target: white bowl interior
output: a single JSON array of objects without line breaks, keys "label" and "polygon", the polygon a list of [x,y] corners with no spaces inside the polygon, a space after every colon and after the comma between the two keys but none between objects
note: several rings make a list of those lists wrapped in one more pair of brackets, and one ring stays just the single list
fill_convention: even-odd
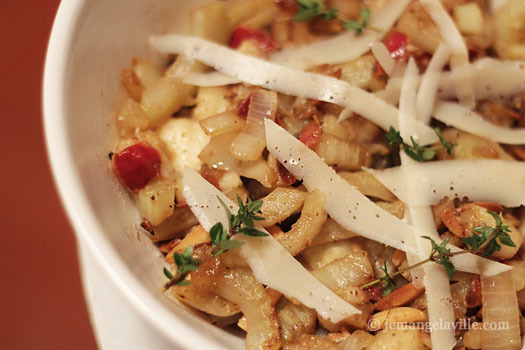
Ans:
[{"label": "white bowl interior", "polygon": [[188,10],[209,0],[187,1],[159,0],[141,1],[117,0],[63,1],[55,22],[47,56],[44,83],[44,105],[46,133],[50,158],[55,177],[63,202],[78,235],[88,246],[126,297],[148,321],[176,344],[187,348],[226,349],[243,348],[243,340],[213,326],[177,303],[166,294],[161,293],[160,287],[166,280],[161,270],[165,264],[161,255],[138,226],[140,218],[129,195],[121,188],[111,169],[108,154],[116,140],[112,114],[123,93],[120,86],[120,71],[129,64],[132,57],[144,57],[155,58],[155,53],[147,46],[148,35],[181,30],[186,26]]}]

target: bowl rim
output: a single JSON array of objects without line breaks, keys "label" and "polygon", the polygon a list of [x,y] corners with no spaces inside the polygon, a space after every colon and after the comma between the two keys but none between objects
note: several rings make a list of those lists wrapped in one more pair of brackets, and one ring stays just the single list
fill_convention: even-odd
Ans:
[{"label": "bowl rim", "polygon": [[211,338],[203,337],[202,333],[174,315],[148,290],[143,285],[133,273],[130,267],[119,257],[89,204],[74,163],[68,135],[67,105],[65,100],[69,69],[72,60],[71,56],[75,33],[83,14],[87,9],[88,0],[70,0],[61,2],[54,21],[46,53],[44,69],[42,97],[44,133],[48,159],[51,166],[52,175],[63,207],[73,227],[77,240],[81,240],[88,248],[116,288],[144,319],[169,340],[178,346],[189,349],[194,348],[196,344],[206,349],[223,349],[222,345]]}]

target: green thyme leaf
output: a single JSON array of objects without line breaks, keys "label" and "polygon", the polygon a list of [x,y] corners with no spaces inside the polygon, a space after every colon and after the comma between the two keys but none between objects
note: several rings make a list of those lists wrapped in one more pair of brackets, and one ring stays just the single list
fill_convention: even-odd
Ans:
[{"label": "green thyme leaf", "polygon": [[358,35],[362,33],[363,29],[362,25],[356,20],[351,20],[343,22],[343,26],[346,30],[350,31],[354,31]]},{"label": "green thyme leaf", "polygon": [[391,125],[387,134],[385,135],[388,143],[389,148],[392,149],[393,145],[398,144],[402,145],[404,153],[411,158],[419,162],[428,161],[434,159],[436,155],[436,151],[440,149],[446,149],[449,154],[455,145],[450,143],[443,138],[438,127],[434,130],[440,139],[441,145],[435,146],[422,146],[417,143],[413,137],[410,137],[412,145],[407,144],[403,139],[398,131]]},{"label": "green thyme leaf", "polygon": [[441,133],[441,131],[439,127],[436,127],[434,130],[444,148],[447,150],[447,154],[451,155],[451,152],[453,147],[456,146],[456,143],[452,143],[444,139]]},{"label": "green thyme leaf", "polygon": [[491,257],[496,251],[500,251],[501,247],[500,243],[507,246],[516,247],[516,246],[509,235],[510,230],[508,226],[502,224],[502,220],[499,214],[489,210],[486,211],[495,219],[495,227],[491,227],[486,225],[473,228],[471,237],[464,238],[463,241],[473,252],[477,252],[483,248],[483,257]]},{"label": "green thyme leaf", "polygon": [[402,144],[403,142],[403,140],[401,136],[400,137],[400,132],[396,130],[393,126],[390,126],[389,129],[388,133],[385,135],[388,142],[388,146],[391,150],[395,144]]},{"label": "green thyme leaf", "polygon": [[323,14],[323,19],[327,20],[331,20],[337,18],[338,9],[332,9],[328,12]]},{"label": "green thyme leaf", "polygon": [[247,236],[258,237],[268,236],[268,234],[254,228],[244,227],[242,228],[241,228],[236,232],[243,234]]},{"label": "green thyme leaf", "polygon": [[327,12],[326,13],[324,1],[320,0],[296,0],[299,7],[295,17],[295,21],[304,22],[308,22],[312,21],[316,17],[322,15],[326,19],[331,19],[335,18],[336,11],[335,13],[333,9]]},{"label": "green thyme leaf", "polygon": [[454,265],[450,260],[448,257],[441,257],[443,258],[438,258],[435,262],[438,264],[442,265],[445,269],[448,276],[450,280],[453,278],[453,275],[456,270],[456,269]]},{"label": "green thyme leaf", "polygon": [[192,259],[193,251],[194,250],[193,246],[189,246],[182,254],[175,252],[173,255],[174,260],[178,270],[178,274],[182,276],[183,275],[191,271],[198,269],[198,265],[201,261]]},{"label": "green thyme leaf", "polygon": [[483,257],[489,257],[493,255],[496,251],[500,251],[501,249],[501,247],[499,243],[494,239],[491,239],[488,244],[484,247],[483,252]]},{"label": "green thyme leaf", "polygon": [[174,278],[173,274],[166,268],[163,269],[164,274],[167,278],[171,280],[172,279]]},{"label": "green thyme leaf", "polygon": [[380,267],[380,268],[384,273],[385,274],[382,278],[383,282],[383,295],[386,296],[388,295],[396,288],[397,284],[389,274],[387,268],[386,263],[386,259],[384,262],[384,267]]}]

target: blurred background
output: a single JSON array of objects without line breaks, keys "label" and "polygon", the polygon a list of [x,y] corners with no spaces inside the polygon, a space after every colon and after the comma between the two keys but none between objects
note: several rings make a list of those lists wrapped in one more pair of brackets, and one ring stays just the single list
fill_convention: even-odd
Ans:
[{"label": "blurred background", "polygon": [[0,167],[0,179],[3,189],[0,199],[1,232],[3,237],[0,258],[0,349],[97,349],[82,291],[74,234],[61,205],[51,175],[44,141],[42,124],[41,89],[45,54],[51,27],[60,0],[0,0],[0,119],[0,153],[3,163]]}]

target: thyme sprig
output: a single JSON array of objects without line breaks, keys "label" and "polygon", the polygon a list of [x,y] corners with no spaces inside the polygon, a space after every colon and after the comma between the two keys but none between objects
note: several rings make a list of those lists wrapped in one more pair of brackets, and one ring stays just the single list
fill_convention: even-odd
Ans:
[{"label": "thyme sprig", "polygon": [[[299,8],[294,19],[300,22],[309,22],[319,16],[325,20],[339,19],[337,15],[338,11],[337,9],[327,9],[327,8],[323,0],[296,0]],[[359,19],[346,21],[339,18],[343,23],[344,28],[349,31],[354,31],[356,35],[360,35],[368,25],[370,20],[371,12],[369,8],[365,8],[360,12]]]},{"label": "thyme sprig", "polygon": [[501,244],[512,247],[517,247],[509,235],[510,230],[507,225],[503,225],[500,215],[494,212],[486,210],[495,219],[495,227],[484,225],[473,228],[471,237],[464,238],[462,241],[469,248],[461,251],[451,252],[447,245],[451,242],[449,238],[438,244],[432,238],[425,236],[420,237],[430,241],[431,245],[431,252],[428,258],[390,274],[386,270],[386,262],[384,268],[385,276],[384,276],[362,286],[363,289],[382,283],[384,297],[392,292],[396,285],[393,278],[398,275],[423,265],[429,262],[433,262],[443,266],[450,280],[456,269],[450,258],[454,256],[469,253],[481,253],[485,257],[489,257],[501,249]]},{"label": "thyme sprig", "polygon": [[435,128],[434,131],[440,140],[440,144],[435,146],[422,146],[417,143],[412,136],[410,138],[412,146],[405,142],[401,136],[399,131],[392,126],[390,126],[389,131],[386,136],[390,150],[395,144],[399,144],[403,147],[403,151],[411,158],[419,162],[432,160],[436,155],[436,151],[442,149],[446,149],[447,153],[450,155],[454,146],[456,145],[444,139],[439,128]]},{"label": "thyme sprig", "polygon": [[[216,257],[224,253],[240,247],[245,243],[239,240],[232,240],[231,237],[235,234],[243,234],[247,236],[267,236],[268,234],[255,228],[255,221],[264,220],[264,218],[256,214],[261,213],[261,208],[263,204],[263,200],[252,201],[249,197],[245,205],[239,195],[236,196],[239,208],[236,214],[232,214],[229,208],[220,197],[217,197],[221,204],[225,209],[228,220],[228,230],[226,230],[221,222],[219,222],[212,226],[209,232],[210,240],[212,244],[211,251],[212,256]],[[184,286],[189,285],[190,281],[184,281],[189,272],[197,270],[201,261],[192,259],[194,247],[190,246],[182,253],[175,252],[173,256],[177,269],[177,274],[174,276],[168,269],[164,268],[164,274],[169,280],[164,287],[164,291],[174,285]]]}]

